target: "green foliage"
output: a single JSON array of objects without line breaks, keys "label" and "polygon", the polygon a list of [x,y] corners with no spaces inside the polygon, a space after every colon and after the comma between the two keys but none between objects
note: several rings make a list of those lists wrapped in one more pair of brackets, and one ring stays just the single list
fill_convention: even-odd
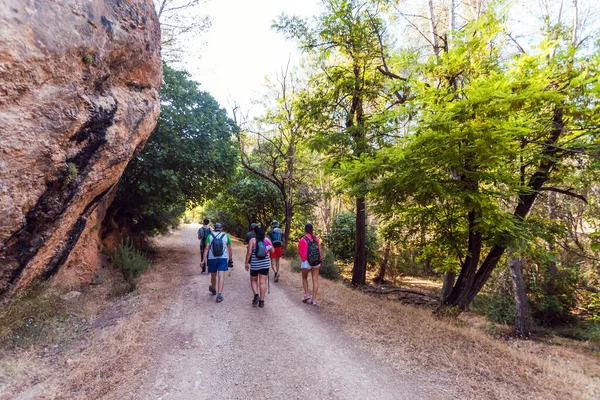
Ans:
[{"label": "green foliage", "polygon": [[278,190],[272,183],[257,177],[246,170],[240,169],[235,176],[232,184],[219,194],[215,199],[208,202],[205,207],[205,213],[211,221],[224,223],[224,230],[242,238],[248,230],[251,223],[255,222],[260,224],[264,227],[268,227],[273,219],[277,219],[283,212]]},{"label": "green foliage", "polygon": [[294,272],[301,272],[301,264],[302,262],[299,256],[295,256],[297,257],[292,258],[290,263],[291,267],[291,270]]},{"label": "green foliage", "polygon": [[322,260],[322,264],[320,268],[320,272],[319,272],[321,276],[327,279],[336,281],[340,279],[341,275],[338,267],[336,264],[334,254],[330,251],[324,251]]},{"label": "green foliage", "polygon": [[[376,211],[386,223],[387,238],[417,246],[439,271],[478,270],[492,251],[500,255],[509,247],[524,248],[529,242],[552,234],[548,224],[540,224],[539,220],[527,218],[541,187],[566,185],[576,166],[584,170],[598,145],[599,135],[595,134],[599,94],[598,48],[593,56],[561,39],[543,41],[533,51],[508,57],[504,53],[506,36],[501,21],[491,6],[486,15],[457,32],[452,49],[424,62],[409,56],[397,58],[395,70],[407,71],[409,78],[397,84],[401,91],[410,93],[406,101],[382,118],[407,121],[406,136],[393,146],[384,147],[372,157],[361,157],[345,164],[345,180],[357,188],[366,186],[376,203]],[[485,268],[494,268],[500,257],[490,257]],[[477,274],[477,279],[485,280],[488,274]],[[462,285],[460,291],[469,292],[472,288]]]},{"label": "green foliage", "polygon": [[486,294],[480,293],[475,299],[472,304],[471,309],[484,315],[492,322],[509,324],[513,324],[515,319],[515,309],[514,300],[511,295],[505,294]]},{"label": "green foliage", "polygon": [[129,286],[129,291],[132,291],[136,289],[138,279],[148,266],[149,262],[143,253],[133,245],[132,240],[127,239],[122,242],[117,250],[114,254],[112,259],[115,266],[122,272],[124,280]]},{"label": "green foliage", "polygon": [[84,64],[89,65],[93,63],[94,61],[94,55],[91,53],[87,53],[83,56],[82,60]]},{"label": "green foliage", "polygon": [[164,83],[160,90],[161,114],[157,126],[140,154],[134,157],[128,165],[121,179],[117,195],[108,213],[118,225],[127,227],[131,233],[150,236],[167,232],[169,228],[177,226],[180,218],[186,208],[214,198],[231,182],[238,159],[237,141],[233,140],[238,128],[212,96],[199,90],[198,83],[189,79],[189,74],[164,65],[163,72]]},{"label": "green foliage", "polygon": [[[599,325],[600,327],[600,292],[583,291],[582,296],[583,296],[582,307],[586,314],[585,318],[589,321]],[[600,334],[600,328],[599,331]]]},{"label": "green foliage", "polygon": [[64,181],[64,186],[68,185],[75,179],[76,179],[79,173],[78,169],[76,165],[72,163],[67,163],[67,175]]},{"label": "green foliage", "polygon": [[[335,216],[329,233],[324,242],[328,249],[333,255],[337,259],[343,262],[348,263],[352,262],[354,257],[356,225],[356,217],[354,213],[342,213]],[[366,238],[367,259],[370,264],[376,263],[378,258],[379,245],[375,231],[372,227],[367,227]]]},{"label": "green foliage", "polygon": [[285,253],[286,258],[291,259],[298,257],[298,252],[297,243],[295,242],[290,242],[287,247]]},{"label": "green foliage", "polygon": [[539,279],[527,279],[528,289],[530,293],[529,300],[532,316],[538,323],[544,326],[555,326],[567,323],[573,323],[575,320],[574,311],[578,304],[577,293],[583,285],[582,278],[578,267],[563,267],[558,270],[555,280],[555,287],[554,291],[551,295],[545,287],[547,280],[547,276],[540,276]]}]

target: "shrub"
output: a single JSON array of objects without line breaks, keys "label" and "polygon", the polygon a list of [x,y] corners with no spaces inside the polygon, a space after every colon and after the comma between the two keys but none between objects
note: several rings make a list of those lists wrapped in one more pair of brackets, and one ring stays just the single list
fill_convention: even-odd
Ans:
[{"label": "shrub", "polygon": [[471,307],[473,311],[480,312],[493,322],[511,324],[513,324],[515,319],[515,311],[514,300],[510,295],[504,294],[493,294],[489,295],[485,294],[478,294]]},{"label": "shrub", "polygon": [[291,268],[293,272],[301,272],[301,259],[297,256],[291,259]]},{"label": "shrub", "polygon": [[320,275],[325,278],[336,281],[340,279],[341,275],[338,267],[335,262],[335,257],[331,251],[325,251],[322,261],[322,265],[320,268]]},{"label": "shrub", "polygon": [[565,266],[558,270],[555,281],[555,289],[553,294],[547,293],[544,287],[546,281],[527,280],[528,286],[530,292],[529,301],[531,308],[532,317],[540,324],[544,326],[557,326],[565,323],[570,324],[574,323],[576,319],[573,312],[577,307],[577,299],[576,294],[583,283],[578,267]]},{"label": "shrub", "polygon": [[[332,251],[336,259],[345,262],[351,262],[354,258],[355,243],[356,223],[356,218],[354,213],[342,213],[337,215],[333,220],[331,230],[324,241],[328,249]],[[377,256],[378,246],[376,234],[372,227],[367,226],[365,241],[367,253],[367,263],[372,264],[377,263]]]},{"label": "shrub", "polygon": [[585,319],[596,324],[600,324],[600,292],[596,293],[588,291],[583,291],[582,294],[583,299],[582,302],[582,307],[585,312]]},{"label": "shrub", "polygon": [[285,257],[289,259],[293,259],[298,257],[298,253],[297,244],[295,243],[291,243],[286,247],[285,256]]},{"label": "shrub", "polygon": [[147,259],[141,251],[135,247],[130,239],[123,240],[113,256],[114,265],[122,272],[125,282],[128,283],[130,291],[132,291],[136,289],[138,279],[145,270],[149,263]]}]

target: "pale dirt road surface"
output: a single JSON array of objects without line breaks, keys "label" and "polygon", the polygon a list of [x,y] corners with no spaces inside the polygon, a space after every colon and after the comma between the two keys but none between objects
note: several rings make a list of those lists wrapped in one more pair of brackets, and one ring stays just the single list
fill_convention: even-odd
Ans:
[{"label": "pale dirt road surface", "polygon": [[[218,304],[208,290],[209,276],[200,274],[196,225],[184,227],[179,234],[180,238],[160,251],[178,252],[177,260],[190,260],[178,265],[183,278],[176,297],[156,323],[153,336],[157,340],[147,351],[152,361],[144,374],[140,374],[139,381],[127,385],[133,392],[123,387],[110,394],[110,398],[171,399],[442,399],[454,397],[450,386],[435,375],[423,376],[397,370],[376,360],[320,313],[319,307],[300,303],[301,293],[292,293],[289,287],[271,282],[271,293],[267,295],[264,309],[251,306],[252,293],[249,282],[249,273],[243,269],[244,245],[234,240],[234,270],[226,277],[223,302]],[[300,279],[300,274],[293,274],[285,279]]]}]

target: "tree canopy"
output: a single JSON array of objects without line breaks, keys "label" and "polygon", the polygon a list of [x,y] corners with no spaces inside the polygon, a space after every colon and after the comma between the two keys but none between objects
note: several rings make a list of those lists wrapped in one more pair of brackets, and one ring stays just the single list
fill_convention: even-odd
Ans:
[{"label": "tree canopy", "polygon": [[192,206],[216,197],[232,179],[238,162],[238,147],[235,138],[237,127],[211,95],[200,90],[198,83],[190,79],[188,73],[164,65],[164,81],[160,91],[161,113],[158,124],[142,151],[128,165],[120,182],[118,192],[108,215],[119,225],[128,227],[132,232],[152,235],[166,232],[169,227],[177,225],[179,218],[187,206]]}]

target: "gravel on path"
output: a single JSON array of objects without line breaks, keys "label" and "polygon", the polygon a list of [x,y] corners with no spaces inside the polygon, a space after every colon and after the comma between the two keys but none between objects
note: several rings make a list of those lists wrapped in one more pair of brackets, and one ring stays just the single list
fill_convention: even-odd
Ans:
[{"label": "gravel on path", "polygon": [[300,301],[302,293],[291,293],[289,288],[271,281],[271,293],[267,295],[264,308],[251,307],[252,293],[249,282],[249,273],[243,268],[245,248],[241,242],[233,241],[234,269],[226,274],[223,303],[217,303],[208,290],[210,275],[200,274],[196,227],[187,225],[182,232],[176,250],[189,253],[188,262],[183,264],[182,278],[177,297],[155,325],[157,341],[151,351],[152,362],[146,375],[140,377],[142,390],[134,397],[145,399],[383,399],[442,399],[452,397],[444,383],[435,381],[435,375],[421,377],[395,370],[370,356],[333,324],[319,314],[319,306],[311,306]]}]

